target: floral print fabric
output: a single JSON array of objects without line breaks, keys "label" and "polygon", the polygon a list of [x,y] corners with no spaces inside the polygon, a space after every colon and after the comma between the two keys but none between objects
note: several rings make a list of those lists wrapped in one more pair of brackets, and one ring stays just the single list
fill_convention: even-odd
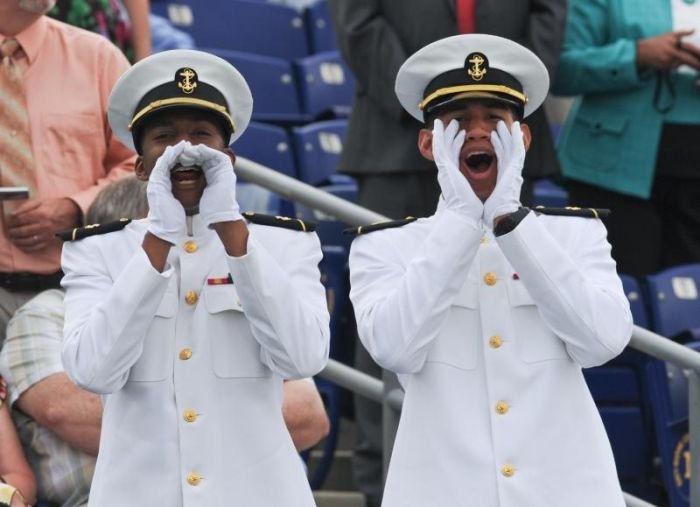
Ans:
[{"label": "floral print fabric", "polygon": [[48,15],[54,18],[67,23],[105,36],[121,49],[130,61],[134,62],[134,53],[130,38],[130,24],[123,6],[116,0],[57,0],[56,5],[49,11]]}]

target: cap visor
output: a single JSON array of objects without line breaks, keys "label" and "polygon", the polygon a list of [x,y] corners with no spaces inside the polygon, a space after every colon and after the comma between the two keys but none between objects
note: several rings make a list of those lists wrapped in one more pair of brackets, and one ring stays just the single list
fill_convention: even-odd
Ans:
[{"label": "cap visor", "polygon": [[500,94],[482,91],[470,91],[456,94],[449,97],[442,101],[431,103],[425,111],[426,113],[453,103],[473,99],[481,99],[496,100],[500,102],[503,102],[515,107],[520,110],[523,108],[523,104],[518,101]]}]

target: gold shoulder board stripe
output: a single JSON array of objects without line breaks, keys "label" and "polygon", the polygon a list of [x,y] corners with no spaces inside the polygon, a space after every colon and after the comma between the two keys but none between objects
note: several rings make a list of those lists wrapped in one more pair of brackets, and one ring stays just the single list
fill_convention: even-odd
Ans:
[{"label": "gold shoulder board stripe", "polygon": [[372,232],[386,229],[399,227],[408,224],[417,220],[415,217],[406,217],[405,219],[390,221],[377,222],[367,225],[344,229],[343,234],[353,234],[360,235]]},{"label": "gold shoulder board stripe", "polygon": [[76,241],[90,236],[104,234],[121,230],[122,229],[131,222],[131,219],[125,218],[121,218],[120,220],[103,224],[91,224],[83,227],[75,228],[69,230],[57,232],[55,235],[64,241]]},{"label": "gold shoulder board stripe", "polygon": [[548,215],[593,218],[599,219],[601,218],[605,218],[611,213],[611,209],[599,208],[586,208],[574,207],[554,208],[556,207],[549,208],[542,206],[537,206],[534,208],[534,212]]},{"label": "gold shoulder board stripe", "polygon": [[281,216],[276,216],[244,211],[243,216],[249,222],[261,225],[273,226],[295,230],[305,232],[312,232],[316,230],[317,224],[296,218]]}]

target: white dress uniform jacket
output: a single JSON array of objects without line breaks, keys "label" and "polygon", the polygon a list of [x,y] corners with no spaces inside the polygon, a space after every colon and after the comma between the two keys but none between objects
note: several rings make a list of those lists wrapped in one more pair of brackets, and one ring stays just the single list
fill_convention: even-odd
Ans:
[{"label": "white dress uniform jacket", "polygon": [[378,231],[356,238],[350,251],[351,292],[361,341],[381,366],[398,373],[406,394],[386,484],[382,507],[624,507],[624,503],[608,438],[580,369],[601,364],[618,355],[627,344],[633,327],[629,306],[612,260],[604,226],[598,220],[528,214],[513,231],[497,238],[476,228],[452,211],[440,208],[434,216],[397,228]]},{"label": "white dress uniform jacket", "polygon": [[[147,225],[145,220],[133,222],[120,231],[64,244],[63,259],[66,314],[63,353],[66,372],[82,387],[103,395],[104,412],[99,454],[90,497],[90,506],[247,507],[314,506],[313,498],[300,460],[283,421],[281,409],[282,379],[312,376],[326,365],[329,345],[329,316],[317,266],[322,254],[316,234],[249,223],[248,254],[239,258],[228,257],[217,235],[194,216],[192,233],[171,249],[167,270],[160,274],[152,267],[141,246]],[[230,273],[233,283],[222,283]]]}]

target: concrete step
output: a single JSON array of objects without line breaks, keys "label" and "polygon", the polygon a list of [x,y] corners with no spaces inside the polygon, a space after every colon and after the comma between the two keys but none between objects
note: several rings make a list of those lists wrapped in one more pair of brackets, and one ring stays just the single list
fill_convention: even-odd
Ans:
[{"label": "concrete step", "polygon": [[[339,436],[334,455],[334,459],[327,477],[321,489],[313,492],[317,507],[367,507],[364,495],[357,491],[352,478],[352,460],[355,437],[355,423],[343,417],[340,422]],[[320,442],[311,452],[308,464],[309,476],[313,473],[321,457],[324,442]]]},{"label": "concrete step", "polygon": [[[343,418],[341,420],[338,441],[334,455],[334,459],[326,479],[321,489],[335,491],[356,491],[352,476],[352,461],[353,451],[352,449],[355,437],[355,426],[353,422]],[[320,442],[311,452],[308,463],[309,477],[313,474],[322,456],[323,442]]]},{"label": "concrete step", "polygon": [[323,490],[319,491],[314,491],[314,497],[317,507],[366,507],[366,503],[363,495],[357,492],[339,491],[330,491]]},{"label": "concrete step", "polygon": [[[322,490],[346,491],[355,491],[356,489],[353,481],[351,464],[352,462],[352,451],[348,450],[336,450],[333,462],[326,478],[322,486]],[[320,458],[320,451],[313,450],[310,456],[308,464],[308,473],[310,477],[313,474]]]}]

